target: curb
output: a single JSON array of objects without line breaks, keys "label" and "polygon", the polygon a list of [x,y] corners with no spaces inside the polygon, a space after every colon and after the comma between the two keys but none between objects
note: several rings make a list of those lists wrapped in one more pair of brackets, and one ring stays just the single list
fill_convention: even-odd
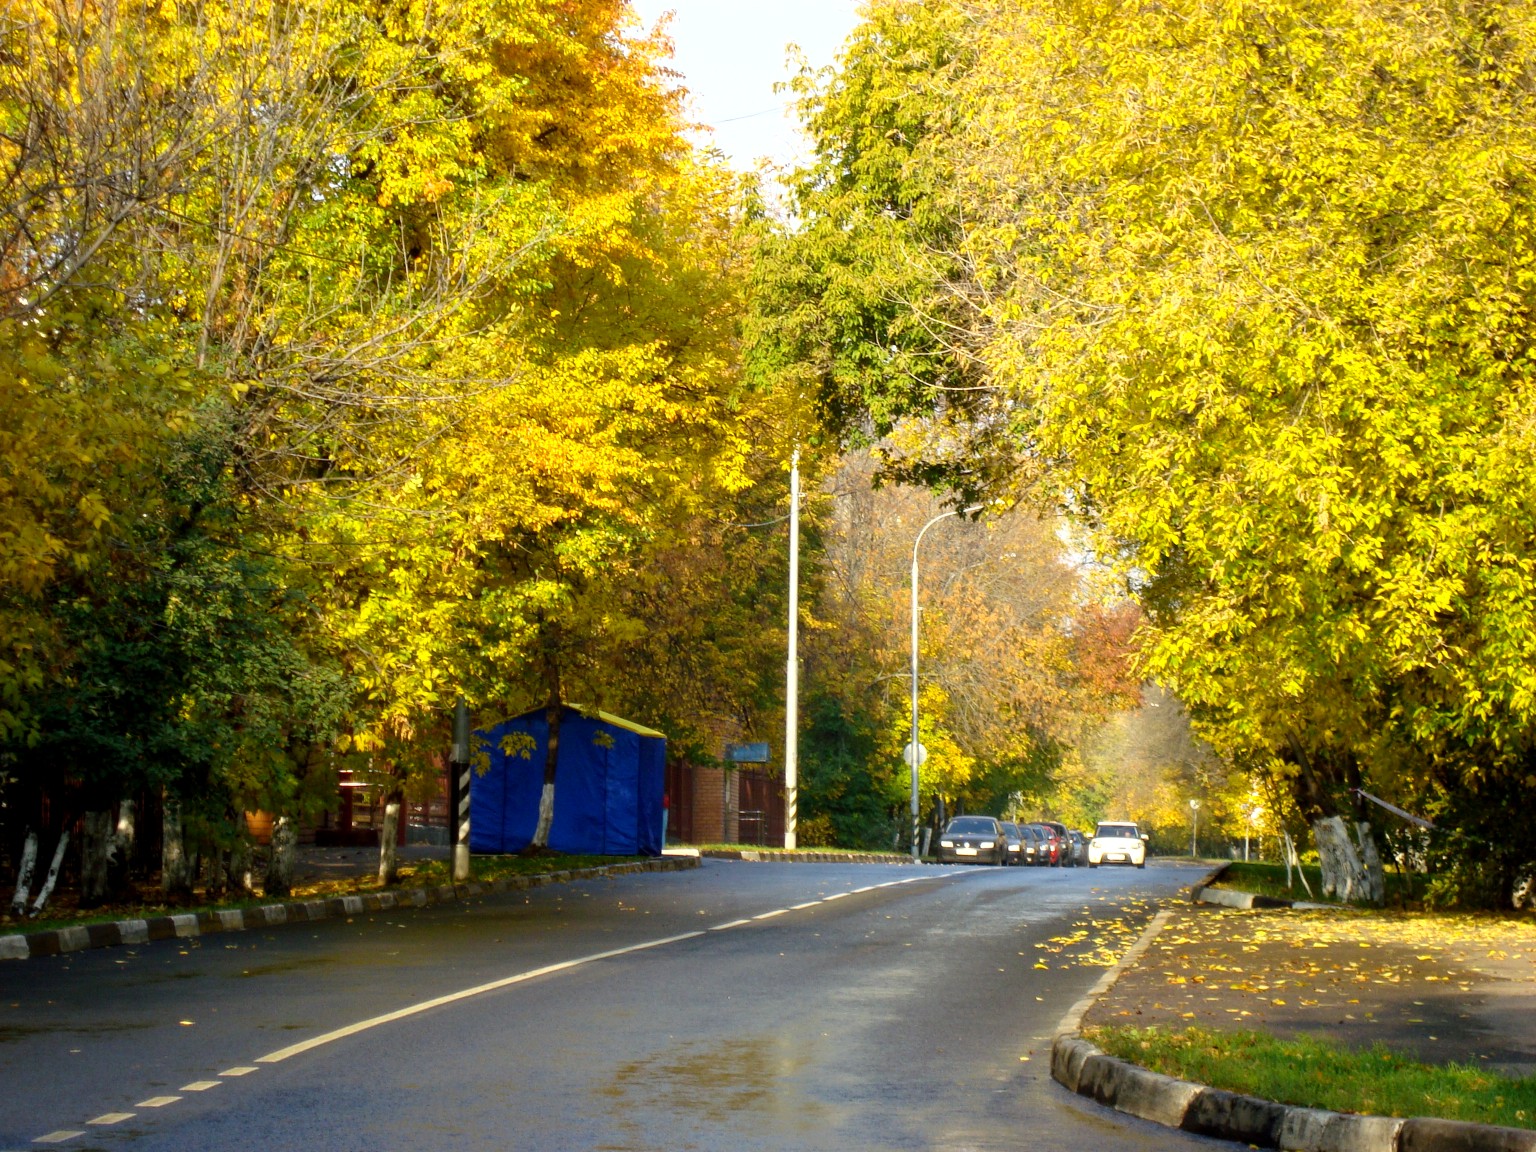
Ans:
[{"label": "curb", "polygon": [[1273,897],[1231,889],[1222,889],[1209,887],[1227,871],[1229,864],[1223,863],[1190,889],[1190,901],[1242,910],[1265,909],[1323,910],[1339,907],[1336,905]]},{"label": "curb", "polygon": [[914,864],[910,855],[888,853],[837,853],[808,850],[778,851],[762,851],[747,849],[699,849],[699,855],[705,858],[739,860],[753,862],[854,863]]},{"label": "curb", "polygon": [[1333,1112],[1293,1106],[1225,1091],[1163,1075],[1106,1054],[1090,1042],[1073,1033],[1063,1033],[1052,1042],[1051,1077],[1070,1090],[1116,1110],[1183,1131],[1288,1152],[1536,1152],[1536,1131],[1422,1117],[1403,1119]]},{"label": "curb", "polygon": [[303,901],[288,901],[241,909],[227,909],[75,926],[42,932],[0,935],[0,960],[52,956],[75,951],[270,927],[288,923],[302,923],[402,908],[421,907],[484,895],[524,890],[562,882],[635,873],[681,871],[700,866],[696,857],[668,857],[649,860],[468,883],[391,891],[363,893]]}]

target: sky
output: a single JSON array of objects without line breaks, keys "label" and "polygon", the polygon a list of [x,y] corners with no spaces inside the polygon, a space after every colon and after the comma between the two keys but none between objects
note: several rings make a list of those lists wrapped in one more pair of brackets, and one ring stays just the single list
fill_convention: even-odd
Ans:
[{"label": "sky", "polygon": [[668,30],[677,50],[671,67],[683,74],[682,84],[690,91],[692,117],[715,127],[713,141],[739,170],[751,170],[763,156],[782,166],[802,158],[806,151],[791,113],[785,106],[787,95],[773,92],[774,84],[791,76],[786,46],[796,44],[815,67],[830,64],[857,21],[856,0],[631,0],[632,6],[647,29],[667,12],[675,13]]}]

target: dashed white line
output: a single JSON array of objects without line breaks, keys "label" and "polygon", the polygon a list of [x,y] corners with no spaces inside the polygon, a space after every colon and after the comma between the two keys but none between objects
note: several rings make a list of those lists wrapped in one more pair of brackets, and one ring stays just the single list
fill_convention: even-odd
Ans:
[{"label": "dashed white line", "polygon": [[38,1144],[61,1143],[76,1138],[85,1134],[84,1130],[58,1130],[34,1139],[33,1143]]},{"label": "dashed white line", "polygon": [[144,1108],[156,1108],[163,1107],[176,1102],[183,1098],[179,1096],[156,1096],[138,1103],[135,1107]]},{"label": "dashed white line", "polygon": [[86,1122],[90,1126],[107,1126],[114,1125],[132,1118],[137,1114],[130,1112],[110,1112]]},{"label": "dashed white line", "polygon": [[254,1066],[239,1066],[217,1073],[221,1077],[240,1077],[260,1070]]},{"label": "dashed white line", "polygon": [[223,1082],[220,1080],[200,1080],[182,1086],[180,1091],[185,1092],[202,1092],[220,1086]]}]

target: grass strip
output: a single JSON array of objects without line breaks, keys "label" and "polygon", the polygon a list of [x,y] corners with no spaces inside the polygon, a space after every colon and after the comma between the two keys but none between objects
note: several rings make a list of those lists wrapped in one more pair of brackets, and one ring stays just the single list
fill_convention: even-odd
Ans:
[{"label": "grass strip", "polygon": [[1085,1037],[1109,1054],[1167,1075],[1234,1092],[1299,1106],[1390,1117],[1426,1116],[1511,1127],[1536,1128],[1536,1076],[1516,1080],[1472,1065],[1422,1065],[1377,1045],[1369,1050],[1352,1049],[1314,1037],[1284,1039],[1252,1031],[1218,1031],[1194,1026],[1175,1031],[1112,1026],[1086,1030]]},{"label": "grass strip", "polygon": [[[1299,879],[1294,878],[1290,887],[1285,884],[1286,870],[1284,864],[1253,861],[1233,861],[1212,887],[1250,892],[1279,899],[1339,903],[1323,896],[1321,870],[1317,865],[1304,863],[1299,867],[1305,874],[1311,895]],[[1386,901],[1389,905],[1402,906],[1422,894],[1427,878],[1422,876],[1413,884],[1399,873],[1391,871],[1384,874]]]}]

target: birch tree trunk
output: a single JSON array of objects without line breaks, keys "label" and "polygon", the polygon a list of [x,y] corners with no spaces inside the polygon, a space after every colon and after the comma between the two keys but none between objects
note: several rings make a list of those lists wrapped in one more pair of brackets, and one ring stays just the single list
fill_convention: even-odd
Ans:
[{"label": "birch tree trunk", "polygon": [[552,824],[554,805],[556,772],[558,764],[558,747],[563,709],[558,703],[549,708],[547,713],[549,730],[546,752],[543,785],[540,799],[538,819],[532,840],[529,845],[530,849],[547,849],[550,829]]},{"label": "birch tree trunk", "polygon": [[167,795],[163,805],[162,834],[161,892],[172,902],[183,902],[191,899],[192,892],[192,878],[184,844],[181,802]]},{"label": "birch tree trunk", "polygon": [[17,886],[13,895],[11,906],[13,915],[20,917],[25,911],[35,868],[38,849],[38,837],[34,830],[29,829],[25,841],[18,874]]},{"label": "birch tree trunk", "polygon": [[1323,878],[1323,894],[1348,902],[1367,902],[1379,905],[1383,902],[1384,882],[1380,860],[1370,836],[1369,822],[1358,822],[1356,830],[1362,841],[1358,848],[1341,816],[1331,816],[1313,820],[1313,827]]},{"label": "birch tree trunk", "polygon": [[401,807],[400,797],[398,793],[390,796],[385,805],[384,818],[380,836],[380,850],[378,876],[380,883],[384,885],[392,885],[398,881],[398,858],[396,848]]},{"label": "birch tree trunk", "polygon": [[62,867],[69,838],[68,829],[61,831],[46,880],[32,906],[30,915],[35,918],[43,911],[50,899]]},{"label": "birch tree trunk", "polygon": [[286,896],[291,894],[296,860],[297,830],[291,817],[283,815],[274,817],[272,830],[271,851],[263,887],[265,896]]},{"label": "birch tree trunk", "polygon": [[82,907],[91,908],[105,903],[111,896],[111,874],[115,837],[111,812],[107,810],[86,811],[82,818],[80,901]]}]

